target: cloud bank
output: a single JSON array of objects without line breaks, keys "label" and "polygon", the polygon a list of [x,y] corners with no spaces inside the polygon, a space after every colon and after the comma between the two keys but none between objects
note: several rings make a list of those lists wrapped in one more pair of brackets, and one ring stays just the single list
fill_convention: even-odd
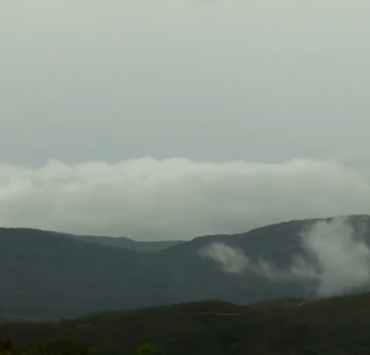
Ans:
[{"label": "cloud bank", "polygon": [[299,159],[273,164],[244,161],[217,163],[197,162],[181,158],[160,160],[145,158],[124,161],[112,164],[97,161],[71,165],[52,160],[42,167],[35,168],[11,165],[0,165],[0,225],[6,227],[31,227],[72,233],[119,236],[123,235],[138,239],[189,239],[199,235],[243,232],[253,228],[285,220],[353,214],[370,214],[370,179],[369,158],[366,154],[327,160]]},{"label": "cloud bank", "polygon": [[323,221],[315,223],[307,230],[301,233],[302,254],[295,255],[291,266],[286,270],[278,270],[266,259],[252,264],[242,250],[233,248],[223,243],[212,243],[200,250],[200,254],[217,262],[224,272],[241,274],[250,273],[257,274],[268,280],[281,282],[294,280],[313,284],[315,288],[315,296],[320,297],[327,297],[353,291],[370,285],[370,248],[361,235],[356,234],[348,218],[339,217],[330,221]]}]

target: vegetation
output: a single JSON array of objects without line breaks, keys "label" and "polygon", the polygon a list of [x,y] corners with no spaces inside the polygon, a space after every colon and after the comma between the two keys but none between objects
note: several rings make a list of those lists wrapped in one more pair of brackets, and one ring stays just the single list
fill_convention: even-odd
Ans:
[{"label": "vegetation", "polygon": [[370,353],[370,293],[354,296],[345,296],[305,303],[301,300],[278,300],[261,303],[250,306],[240,306],[230,303],[210,301],[150,308],[127,312],[108,312],[77,319],[48,323],[8,323],[0,326],[0,355],[160,355],[236,355],[240,354],[263,355],[332,355],[361,355]]}]

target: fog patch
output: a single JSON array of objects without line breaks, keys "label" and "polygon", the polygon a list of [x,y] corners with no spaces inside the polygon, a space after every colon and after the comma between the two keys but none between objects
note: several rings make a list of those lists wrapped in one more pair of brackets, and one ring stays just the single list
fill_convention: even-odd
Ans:
[{"label": "fog patch", "polygon": [[[280,269],[274,266],[272,262],[261,258],[255,262],[251,262],[242,250],[220,243],[210,245],[203,250],[210,251],[201,253],[204,257],[208,257],[217,262],[222,270],[227,271],[225,265],[232,265],[240,273],[252,273],[268,280],[275,282],[296,281],[314,285],[316,297],[327,297],[353,291],[370,285],[370,249],[363,237],[362,233],[356,233],[350,220],[344,216],[327,221],[321,221],[314,224],[300,234],[301,253],[293,256],[291,265],[286,269]],[[242,265],[239,269],[236,265]]]}]

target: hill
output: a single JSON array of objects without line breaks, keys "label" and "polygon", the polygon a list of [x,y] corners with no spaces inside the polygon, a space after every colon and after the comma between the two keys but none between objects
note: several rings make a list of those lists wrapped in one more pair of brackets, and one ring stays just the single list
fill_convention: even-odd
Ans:
[{"label": "hill", "polygon": [[85,242],[95,244],[108,246],[119,247],[136,251],[146,251],[151,252],[160,251],[180,243],[183,241],[136,241],[126,237],[110,237],[106,236],[84,235],[78,235],[69,233],[65,233],[52,231],[46,231],[52,234],[71,238]]},{"label": "hill", "polygon": [[68,235],[71,237],[80,240],[84,242],[97,244],[102,245],[118,247],[129,249],[137,251],[144,251],[151,252],[160,251],[170,247],[178,244],[183,241],[135,241],[129,238],[125,237],[117,237],[95,236]]},{"label": "hill", "polygon": [[128,270],[132,269],[139,261],[139,255],[131,250],[88,244],[69,238],[37,230],[25,229],[0,229],[0,263],[1,297],[0,302],[1,318],[10,319],[17,317],[38,317],[42,318],[68,316],[89,312],[93,309],[106,308],[109,304],[108,299],[120,297],[126,301],[120,305],[125,307],[131,303],[135,304],[136,295],[131,295],[125,287],[119,286],[130,282]]},{"label": "hill", "polygon": [[93,348],[96,354],[134,354],[141,345],[150,343],[138,354],[197,355],[211,354],[222,355],[253,354],[280,355],[313,355],[317,354],[336,355],[359,355],[368,354],[370,350],[370,294],[340,297],[304,303],[299,300],[280,300],[244,306],[218,301],[206,301],[186,304],[172,305],[129,312],[109,312],[73,320],[50,323],[14,323],[0,326],[0,332],[3,345],[13,349],[14,354],[21,351],[27,354],[35,350],[50,354],[89,354]]},{"label": "hill", "polygon": [[[32,229],[0,229],[0,320],[29,319],[52,319],[73,317],[103,310],[128,309],[173,303],[191,302],[206,299],[219,299],[224,301],[244,304],[274,298],[310,298],[346,292],[363,292],[370,289],[369,262],[370,220],[369,216],[350,216],[343,225],[334,221],[338,219],[292,221],[264,227],[241,234],[198,237],[188,242],[183,242],[155,252],[133,250],[128,248],[90,243],[66,235]],[[308,231],[316,235],[313,244],[306,245],[302,236]],[[322,245],[320,241],[328,239],[329,244]],[[319,228],[317,222],[323,223]]]}]

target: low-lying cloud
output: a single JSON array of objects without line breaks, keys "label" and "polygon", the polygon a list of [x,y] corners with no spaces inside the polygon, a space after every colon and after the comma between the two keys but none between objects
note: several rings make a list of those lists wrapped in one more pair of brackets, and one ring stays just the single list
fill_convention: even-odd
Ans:
[{"label": "low-lying cloud", "polygon": [[328,296],[334,294],[338,294],[368,285],[370,284],[370,248],[361,235],[356,234],[351,224],[344,218],[337,218],[331,222],[323,221],[316,224],[308,231],[302,234],[303,248],[307,255],[305,262],[296,262],[292,268],[292,274],[296,276],[307,277],[316,277],[318,283],[317,290],[317,294],[323,296]]},{"label": "low-lying cloud", "polygon": [[365,155],[359,159],[350,157],[329,160],[299,159],[273,164],[243,161],[216,163],[197,162],[180,158],[158,160],[147,158],[123,161],[113,164],[102,162],[92,162],[70,165],[52,160],[43,167],[37,168],[9,165],[0,165],[0,226],[32,227],[73,233],[118,236],[124,235],[139,239],[188,239],[196,236],[208,234],[244,232],[253,228],[285,220],[353,214],[370,213],[370,170],[367,163],[370,159]]},{"label": "low-lying cloud", "polygon": [[314,224],[308,229],[302,232],[300,238],[303,253],[293,256],[293,261],[288,269],[280,270],[275,267],[267,259],[252,263],[242,250],[233,248],[224,243],[211,243],[199,251],[202,256],[209,258],[218,263],[221,269],[226,272],[239,274],[248,273],[253,273],[271,281],[297,281],[313,284],[316,296],[321,297],[331,296],[353,291],[370,285],[370,248],[361,234],[355,232],[353,226],[347,218],[340,217],[329,221],[321,221]]},{"label": "low-lying cloud", "polygon": [[230,247],[224,243],[218,242],[214,242],[199,251],[202,256],[213,260],[219,264],[222,270],[229,273],[240,274],[248,270],[250,263],[248,259],[245,255],[243,251],[239,249]]}]

